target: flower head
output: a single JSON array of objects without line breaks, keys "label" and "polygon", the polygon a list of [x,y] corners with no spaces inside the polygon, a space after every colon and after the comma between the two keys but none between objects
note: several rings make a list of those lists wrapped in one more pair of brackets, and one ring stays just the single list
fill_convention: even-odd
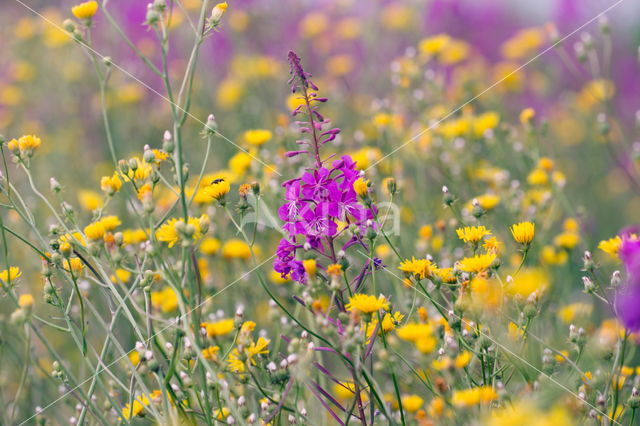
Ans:
[{"label": "flower head", "polygon": [[534,238],[535,230],[535,224],[531,222],[521,222],[513,225],[510,229],[513,237],[515,241],[521,244],[526,245],[530,244]]},{"label": "flower head", "polygon": [[77,5],[71,8],[71,12],[77,19],[86,20],[92,18],[97,12],[98,8],[98,4],[95,0],[91,0]]},{"label": "flower head", "polygon": [[8,283],[15,280],[21,276],[22,272],[19,267],[13,266],[12,266],[7,270],[3,270],[0,274],[0,280],[5,283]]},{"label": "flower head", "polygon": [[218,201],[222,200],[230,190],[230,185],[228,180],[224,178],[219,178],[212,181],[211,184],[204,188],[204,193],[210,197]]},{"label": "flower head", "polygon": [[459,269],[465,272],[470,272],[479,273],[484,271],[492,265],[496,258],[496,253],[485,253],[487,254],[482,254],[471,257],[464,258],[459,261]]},{"label": "flower head", "polygon": [[384,296],[380,295],[377,299],[375,296],[363,294],[357,294],[349,298],[349,303],[344,307],[349,311],[355,311],[368,314],[372,313],[377,312],[382,309],[387,311],[389,308],[389,303]]},{"label": "flower head", "polygon": [[256,146],[260,146],[272,139],[272,132],[268,130],[262,129],[255,129],[253,130],[247,130],[244,134],[244,140],[250,145]]},{"label": "flower head", "polygon": [[466,227],[457,229],[456,232],[459,238],[463,241],[467,243],[477,244],[479,242],[486,236],[491,235],[491,231],[487,230],[485,226],[468,226]]},{"label": "flower head", "polygon": [[416,259],[413,256],[412,259],[403,261],[398,268],[399,269],[405,272],[415,275],[417,278],[422,279],[429,277],[436,268],[434,264],[430,260],[424,259]]}]

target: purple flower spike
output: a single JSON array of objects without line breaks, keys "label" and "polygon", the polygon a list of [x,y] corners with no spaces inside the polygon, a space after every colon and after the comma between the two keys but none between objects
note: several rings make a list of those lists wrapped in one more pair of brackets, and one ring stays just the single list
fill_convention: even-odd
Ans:
[{"label": "purple flower spike", "polygon": [[352,236],[342,247],[343,251],[355,243],[367,248],[361,237],[369,226],[378,227],[373,221],[376,210],[374,205],[366,207],[358,203],[358,198],[352,184],[361,176],[352,157],[346,156],[332,162],[330,168],[328,159],[322,160],[320,154],[320,146],[335,139],[340,132],[338,128],[325,128],[328,122],[318,111],[318,103],[324,103],[328,99],[318,97],[316,92],[318,88],[309,79],[311,75],[303,70],[300,59],[295,53],[289,51],[289,57],[292,91],[299,93],[304,104],[296,109],[295,115],[306,113],[306,120],[297,121],[302,138],[295,143],[308,146],[308,150],[289,151],[285,157],[292,157],[307,153],[314,161],[314,165],[298,178],[283,183],[285,189],[284,204],[280,206],[278,213],[281,220],[285,222],[282,227],[288,237],[281,240],[273,268],[283,276],[304,284],[308,279],[302,261],[295,256],[299,250],[312,251],[329,257],[333,263],[337,262],[334,240],[340,237],[339,223],[358,227],[362,233]]},{"label": "purple flower spike", "polygon": [[617,291],[615,302],[615,309],[617,315],[627,329],[635,332],[640,330],[640,240],[632,236],[625,236],[619,251],[619,255],[624,264],[628,281]]}]

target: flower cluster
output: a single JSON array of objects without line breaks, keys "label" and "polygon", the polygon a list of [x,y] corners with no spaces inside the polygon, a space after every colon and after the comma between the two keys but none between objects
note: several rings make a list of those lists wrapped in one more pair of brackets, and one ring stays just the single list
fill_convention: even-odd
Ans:
[{"label": "flower cluster", "polygon": [[311,134],[310,140],[298,141],[310,147],[308,151],[296,151],[294,155],[306,153],[315,157],[315,164],[300,177],[284,182],[286,203],[279,208],[280,219],[284,221],[283,229],[288,236],[279,242],[274,269],[284,277],[288,277],[301,283],[306,282],[306,272],[302,261],[296,258],[296,252],[300,249],[330,256],[334,264],[337,259],[334,241],[355,226],[355,231],[339,250],[343,251],[355,244],[364,244],[362,234],[369,227],[374,227],[375,206],[366,207],[358,202],[358,193],[353,185],[360,180],[360,174],[353,159],[346,155],[334,160],[328,168],[320,156],[320,145],[331,141],[340,131],[336,128],[322,132],[324,125],[328,123],[318,111],[314,103],[327,101],[317,97],[315,92],[308,92],[308,88],[319,89],[309,80],[310,74],[303,71],[299,58],[291,51],[289,57],[292,75],[293,91],[300,90],[303,104],[294,111],[294,115],[299,115],[307,106],[308,121],[301,123],[301,134]]}]

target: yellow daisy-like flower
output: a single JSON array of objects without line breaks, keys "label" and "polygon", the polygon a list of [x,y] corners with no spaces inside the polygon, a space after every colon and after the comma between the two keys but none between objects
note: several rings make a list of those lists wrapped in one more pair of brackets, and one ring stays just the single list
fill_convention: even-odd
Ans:
[{"label": "yellow daisy-like flower", "polygon": [[369,185],[367,180],[361,177],[356,180],[353,184],[353,188],[356,193],[361,197],[365,197],[368,193],[369,189]]},{"label": "yellow daisy-like flower", "polygon": [[598,248],[602,251],[610,255],[615,258],[619,257],[618,256],[618,252],[622,243],[622,239],[619,235],[614,237],[606,240],[599,241]]},{"label": "yellow daisy-like flower", "polygon": [[489,268],[496,258],[496,253],[488,253],[465,258],[459,261],[459,269],[463,271],[468,272],[479,273]]},{"label": "yellow daisy-like flower", "polygon": [[179,304],[178,295],[171,287],[165,286],[162,290],[158,291],[151,292],[151,304],[154,308],[158,309],[164,313],[169,313],[175,311],[178,307]]},{"label": "yellow daisy-like flower", "polygon": [[535,224],[531,222],[521,222],[513,225],[510,229],[513,237],[515,241],[521,244],[526,245],[530,244],[534,238],[535,232]]},{"label": "yellow daisy-like flower", "polygon": [[230,371],[236,373],[240,373],[244,372],[246,368],[244,362],[240,358],[240,354],[237,348],[234,348],[227,358],[227,362],[229,366]]},{"label": "yellow daisy-like flower", "polygon": [[35,301],[33,296],[34,295],[26,293],[28,294],[23,294],[19,296],[18,305],[22,308],[31,308],[33,305]]},{"label": "yellow daisy-like flower", "polygon": [[448,283],[455,283],[457,279],[456,278],[454,274],[453,268],[435,268],[432,272],[433,276],[439,278],[441,282]]},{"label": "yellow daisy-like flower", "polygon": [[219,178],[212,181],[210,185],[205,187],[203,191],[205,195],[206,195],[214,199],[219,201],[224,198],[224,197],[230,190],[230,185],[227,179],[223,178]]},{"label": "yellow daisy-like flower", "polygon": [[403,409],[410,413],[416,412],[423,406],[424,402],[423,398],[417,395],[407,395],[402,397],[402,403]]},{"label": "yellow daisy-like flower", "polygon": [[24,155],[30,158],[38,147],[39,148],[41,144],[41,139],[34,135],[25,135],[17,139],[13,139],[7,143],[7,148],[15,154]]},{"label": "yellow daisy-like flower", "polygon": [[206,332],[209,337],[216,337],[225,335],[231,333],[235,328],[234,319],[224,319],[211,323],[202,323],[201,327],[205,328]]},{"label": "yellow daisy-like flower", "polygon": [[220,350],[220,346],[211,346],[207,347],[202,350],[202,354],[206,360],[216,360],[217,358],[217,354]]},{"label": "yellow daisy-like flower", "polygon": [[263,337],[259,337],[257,341],[251,343],[247,350],[247,357],[253,365],[257,365],[253,358],[254,356],[262,354],[267,354],[270,352],[267,348],[270,342],[270,340]]},{"label": "yellow daisy-like flower", "polygon": [[495,237],[491,237],[486,239],[483,244],[483,248],[488,252],[498,253],[501,249],[503,243],[500,241]]},{"label": "yellow daisy-like flower", "polygon": [[22,275],[20,268],[15,266],[11,266],[10,268],[1,272],[0,273],[0,280],[4,282],[5,283],[16,280],[18,278]]},{"label": "yellow daisy-like flower", "polygon": [[207,255],[215,255],[220,251],[221,243],[217,238],[209,237],[204,239],[203,239],[200,245],[200,253]]},{"label": "yellow daisy-like flower", "polygon": [[92,18],[97,12],[98,8],[98,2],[91,0],[93,1],[88,1],[77,5],[72,7],[71,11],[74,16],[78,19],[82,19],[83,20]]},{"label": "yellow daisy-like flower", "polygon": [[238,239],[230,239],[223,244],[222,250],[222,254],[224,258],[229,259],[242,259],[246,260],[251,258],[251,251],[249,245],[245,241]]},{"label": "yellow daisy-like flower", "polygon": [[100,185],[102,191],[106,194],[110,196],[114,195],[114,194],[120,190],[122,186],[122,182],[117,174],[114,173],[112,176],[104,176],[101,178]]},{"label": "yellow daisy-like flower", "polygon": [[96,222],[86,226],[84,229],[84,233],[90,241],[95,241],[99,240],[103,238],[105,234],[105,229],[104,225],[100,222]]},{"label": "yellow daisy-like flower", "polygon": [[272,139],[272,132],[268,130],[262,129],[255,129],[253,130],[247,130],[244,134],[244,140],[249,144],[254,146],[258,146],[262,145]]},{"label": "yellow daisy-like flower", "polygon": [[377,312],[382,309],[383,310],[389,310],[389,303],[384,296],[380,295],[377,299],[375,296],[363,294],[357,294],[349,298],[349,303],[344,307],[349,311],[356,311],[367,314]]},{"label": "yellow daisy-like flower", "polygon": [[432,262],[426,259],[416,259],[413,256],[412,259],[403,261],[398,268],[399,269],[405,272],[412,274],[421,279],[428,277],[434,272],[435,266]]},{"label": "yellow daisy-like flower", "polygon": [[454,391],[452,397],[452,402],[455,406],[462,407],[467,407],[490,402],[498,398],[498,395],[492,387],[488,386],[479,387]]},{"label": "yellow daisy-like flower", "polygon": [[458,238],[467,243],[476,244],[480,241],[486,236],[491,235],[491,231],[487,230],[486,226],[469,226],[462,228],[458,228],[456,231]]},{"label": "yellow daisy-like flower", "polygon": [[142,395],[134,400],[132,404],[128,403],[125,405],[122,411],[122,417],[127,420],[131,419],[142,414],[146,406],[148,406],[151,402],[149,398],[145,395]]},{"label": "yellow daisy-like flower", "polygon": [[[156,237],[159,241],[167,243],[169,248],[173,247],[181,238],[185,234],[181,231],[185,231],[186,226],[183,219],[172,218],[161,226],[156,232]],[[205,215],[203,215],[199,218],[190,217],[187,224],[193,226],[194,231],[191,237],[194,241],[199,240],[202,236],[201,221],[209,218]]]}]

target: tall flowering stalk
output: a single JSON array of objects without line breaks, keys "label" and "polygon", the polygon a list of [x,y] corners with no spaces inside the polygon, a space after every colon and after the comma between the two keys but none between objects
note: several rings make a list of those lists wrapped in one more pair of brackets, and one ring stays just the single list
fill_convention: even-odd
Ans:
[{"label": "tall flowering stalk", "polygon": [[[320,152],[322,146],[335,139],[340,132],[340,128],[329,128],[329,121],[318,111],[318,105],[328,100],[317,96],[318,87],[310,80],[311,75],[303,70],[299,57],[293,52],[289,52],[289,60],[291,77],[289,81],[293,92],[300,95],[301,104],[292,112],[295,117],[303,115],[303,119],[298,122],[303,138],[296,142],[306,149],[287,152],[288,157],[306,154],[313,159],[313,164],[302,176],[284,182],[286,203],[279,208],[279,217],[286,223],[282,226],[288,237],[280,241],[274,266],[276,271],[300,283],[306,283],[308,275],[301,260],[295,256],[301,252],[307,252],[322,257],[335,264],[349,247],[356,244],[367,248],[362,236],[367,227],[374,227],[375,206],[371,204],[367,207],[358,202],[358,195],[354,187],[360,176],[352,157],[345,155],[338,159],[322,159]],[[351,226],[352,234],[337,250],[336,240],[347,234]],[[326,263],[321,266],[326,270]]]}]

